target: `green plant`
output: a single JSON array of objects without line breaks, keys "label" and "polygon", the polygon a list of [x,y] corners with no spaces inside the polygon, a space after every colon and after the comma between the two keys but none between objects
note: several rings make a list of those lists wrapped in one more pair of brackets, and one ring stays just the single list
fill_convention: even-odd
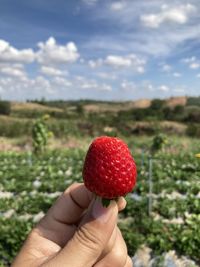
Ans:
[{"label": "green plant", "polygon": [[48,142],[49,136],[50,138],[53,134],[52,132],[48,131],[48,128],[46,122],[49,118],[49,115],[44,115],[44,116],[37,120],[36,121],[33,126],[32,132],[33,146],[33,150],[34,154],[39,155],[39,153],[41,153],[45,151]]},{"label": "green plant", "polygon": [[167,142],[167,138],[164,134],[160,133],[158,134],[153,138],[153,142],[151,147],[151,151],[153,154],[157,152],[163,148],[163,147]]}]

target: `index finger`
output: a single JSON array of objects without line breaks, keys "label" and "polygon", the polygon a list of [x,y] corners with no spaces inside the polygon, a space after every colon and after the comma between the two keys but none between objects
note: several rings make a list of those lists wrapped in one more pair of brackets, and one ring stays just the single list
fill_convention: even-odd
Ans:
[{"label": "index finger", "polygon": [[34,230],[41,236],[56,243],[57,244],[62,247],[70,240],[76,230],[76,225],[79,221],[81,217],[84,212],[88,207],[93,198],[93,194],[87,190],[85,186],[81,184],[76,183],[71,185],[57,200],[53,206],[49,209],[47,213],[38,224]]},{"label": "index finger", "polygon": [[93,194],[85,187],[83,183],[75,183],[65,190],[64,192],[58,199],[52,207],[51,207],[46,216],[52,216],[54,220],[64,224],[74,224],[78,222],[81,216],[85,209],[87,209],[89,205],[93,198]]}]

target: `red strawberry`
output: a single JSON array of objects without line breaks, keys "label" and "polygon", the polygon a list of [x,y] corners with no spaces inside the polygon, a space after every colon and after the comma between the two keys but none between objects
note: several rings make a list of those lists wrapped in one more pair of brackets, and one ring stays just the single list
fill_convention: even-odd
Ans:
[{"label": "red strawberry", "polygon": [[113,199],[125,195],[129,192],[131,192],[136,182],[137,171],[135,162],[127,146],[123,141],[118,138],[112,137],[103,136],[95,139],[90,146],[86,156],[84,165],[83,170],[83,177],[85,185],[91,192],[93,192],[99,196],[108,199]]}]

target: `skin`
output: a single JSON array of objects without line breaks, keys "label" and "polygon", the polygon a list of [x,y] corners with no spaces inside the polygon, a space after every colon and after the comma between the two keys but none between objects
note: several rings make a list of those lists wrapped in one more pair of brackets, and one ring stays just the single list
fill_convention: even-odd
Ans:
[{"label": "skin", "polygon": [[132,262],[127,253],[127,248],[117,224],[118,212],[124,209],[126,205],[125,199],[121,197],[117,202],[111,201],[109,207],[105,208],[101,205],[101,200],[94,198],[93,194],[87,190],[83,184],[73,184],[63,193],[49,210],[45,216],[31,232],[27,238],[23,246],[11,266],[14,267],[60,267],[64,266],[77,267],[132,267]]}]

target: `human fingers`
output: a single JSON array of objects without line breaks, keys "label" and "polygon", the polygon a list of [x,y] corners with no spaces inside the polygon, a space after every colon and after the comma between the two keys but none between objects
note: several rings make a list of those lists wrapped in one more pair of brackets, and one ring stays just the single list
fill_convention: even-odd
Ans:
[{"label": "human fingers", "polygon": [[127,252],[127,248],[123,238],[119,229],[117,227],[117,234],[115,242],[113,247],[108,254],[94,265],[94,267],[100,267],[111,266],[120,267],[124,267],[127,261],[127,256],[128,258]]},{"label": "human fingers", "polygon": [[56,243],[61,247],[62,247],[71,239],[75,232],[77,228],[75,224],[79,221],[81,217],[84,212],[88,207],[93,198],[93,194],[87,190],[83,184],[75,183],[65,190],[65,191],[57,200],[53,206],[52,206],[44,217],[38,224],[34,230],[36,232],[41,236]]},{"label": "human fingers", "polygon": [[[100,199],[96,198],[91,204],[88,211],[85,215],[73,237],[61,251],[50,261],[42,266],[58,266],[62,267],[66,266],[75,267],[91,267],[96,263],[110,239],[115,228],[117,223],[118,207],[115,201],[111,201],[110,205],[107,208],[103,207]],[[78,251],[78,257],[76,256]]]},{"label": "human fingers", "polygon": [[118,209],[119,211],[123,211],[121,210],[125,209],[127,203],[124,197],[119,197],[117,201]]},{"label": "human fingers", "polygon": [[73,224],[77,222],[85,209],[87,209],[91,201],[92,201],[93,195],[84,185],[83,183],[74,183],[65,190],[64,192],[50,209],[47,214],[47,218],[48,217],[52,216],[55,220],[65,224]]},{"label": "human fingers", "polygon": [[[54,242],[62,247],[67,243],[67,241],[71,239],[74,234],[76,230],[76,224],[78,224],[82,218],[88,207],[95,195],[85,187],[83,183],[75,183],[65,190],[65,191],[58,199],[55,203],[49,210],[43,219],[39,223],[36,228],[36,231],[42,236]],[[119,211],[123,210],[126,205],[126,200],[122,197],[120,197],[117,202],[118,208]]]},{"label": "human fingers", "polygon": [[133,263],[131,258],[128,256],[126,262],[127,263],[123,266],[126,267],[133,267]]}]

